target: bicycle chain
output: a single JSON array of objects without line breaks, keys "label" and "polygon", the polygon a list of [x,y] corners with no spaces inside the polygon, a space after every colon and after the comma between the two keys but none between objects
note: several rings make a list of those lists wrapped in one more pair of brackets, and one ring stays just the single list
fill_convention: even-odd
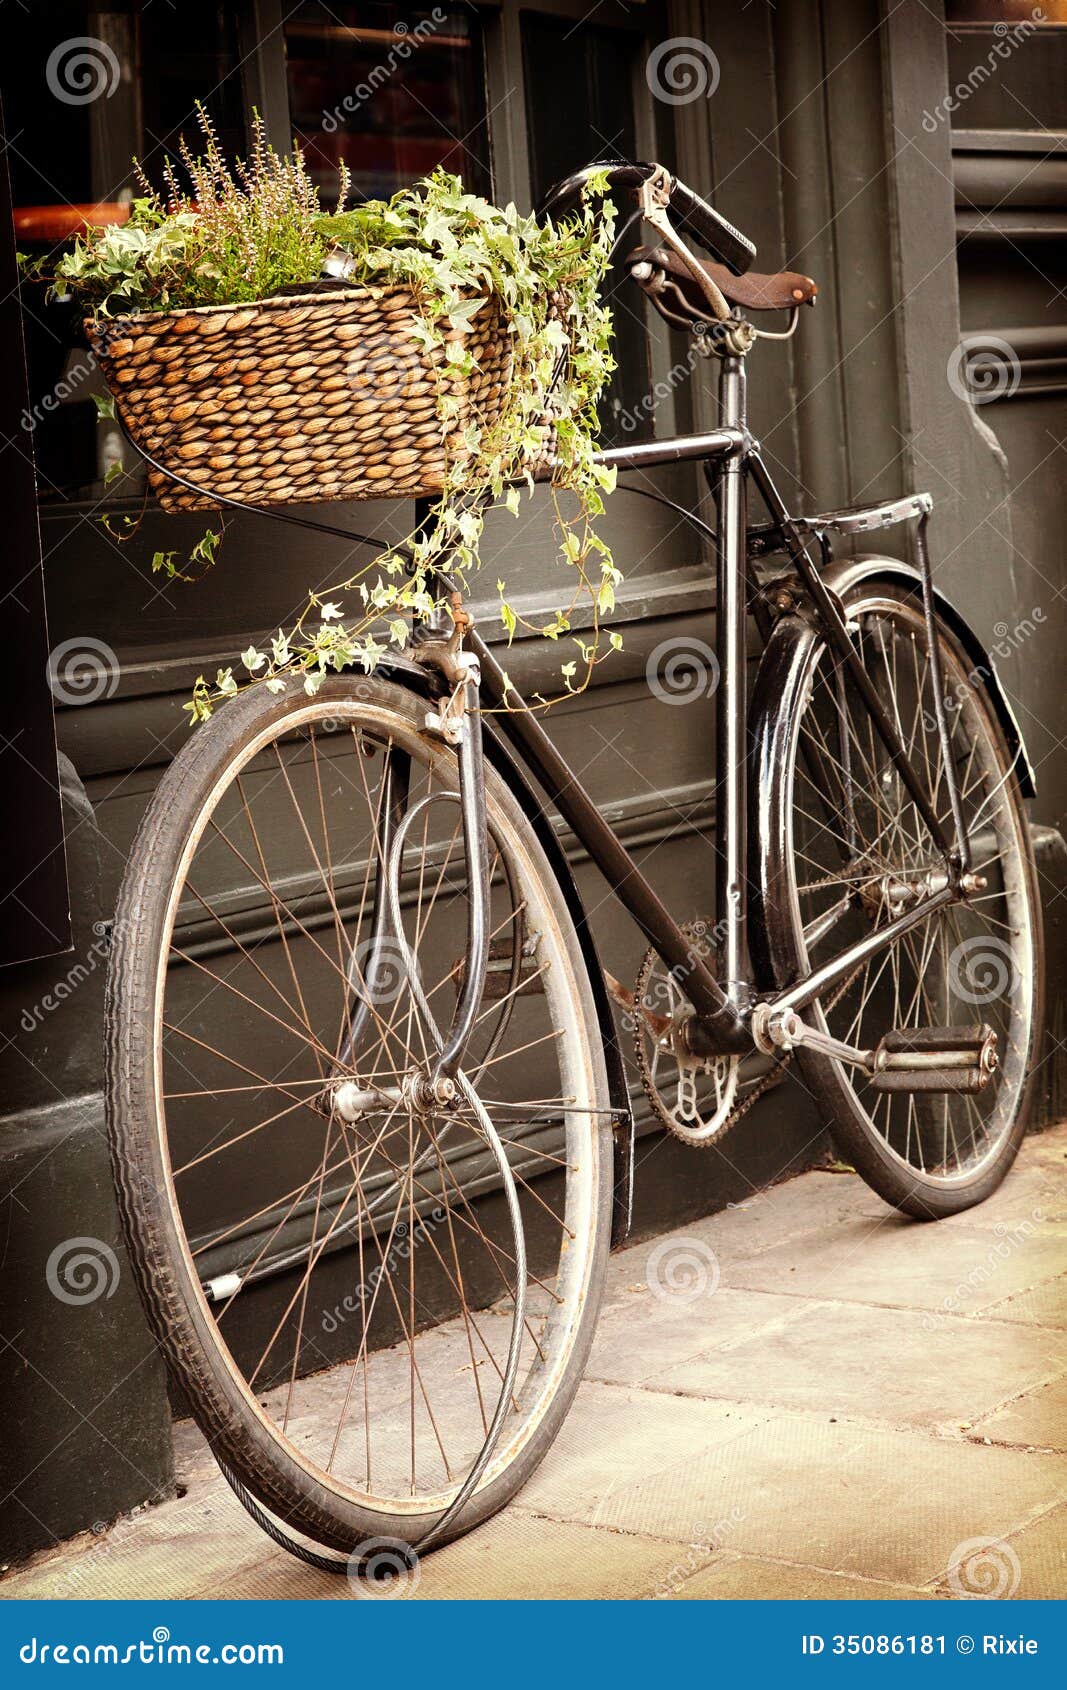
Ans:
[{"label": "bicycle chain", "polygon": [[[706,1148],[719,1142],[754,1106],[760,1099],[781,1082],[794,1054],[791,1049],[776,1058],[775,1065],[759,1079],[729,1113],[720,1131],[707,1140],[694,1140],[677,1132],[676,1125],[662,1105],[649,1068],[641,1033],[641,1010],[645,988],[658,956],[654,947],[650,947],[643,958],[635,984],[633,1000],[633,1039],[635,1059],[644,1091],[654,1112],[665,1128],[691,1148]],[[844,997],[858,976],[862,963],[848,975],[825,1005],[824,1013],[831,1012]],[[812,883],[812,890],[840,884],[839,877],[829,876],[819,883]],[[695,936],[699,923],[687,923],[680,929],[686,937]]]}]

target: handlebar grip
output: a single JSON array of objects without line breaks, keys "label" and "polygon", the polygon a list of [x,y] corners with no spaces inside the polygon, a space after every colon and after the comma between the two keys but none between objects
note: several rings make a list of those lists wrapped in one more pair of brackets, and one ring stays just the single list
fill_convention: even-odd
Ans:
[{"label": "handlebar grip", "polygon": [[[739,276],[751,266],[756,254],[755,245],[684,183],[672,177],[670,208],[679,231]],[[551,188],[537,209],[539,215],[549,217],[561,215],[577,203],[588,180],[595,174],[606,172],[611,187],[639,188],[657,168],[654,164],[617,160],[607,160],[589,165],[565,178]]]},{"label": "handlebar grip", "polygon": [[685,183],[675,179],[670,199],[670,207],[678,232],[692,239],[714,258],[720,260],[736,275],[741,275],[749,269],[756,256],[756,246]]}]

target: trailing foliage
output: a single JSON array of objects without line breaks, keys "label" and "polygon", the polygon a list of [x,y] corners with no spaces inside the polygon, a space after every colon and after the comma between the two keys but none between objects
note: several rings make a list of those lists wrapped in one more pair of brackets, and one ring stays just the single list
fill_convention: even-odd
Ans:
[{"label": "trailing foliage", "polygon": [[[323,214],[299,149],[283,159],[269,148],[257,117],[249,159],[229,169],[203,112],[205,151],[199,159],[180,149],[191,190],[185,194],[168,166],[165,201],[146,187],[127,225],[86,233],[56,268],[55,281],[101,315],[247,301],[318,278],[326,254],[340,248],[355,260],[349,280],[368,287],[406,285],[413,296],[412,338],[429,352],[439,348],[452,375],[469,375],[477,368],[463,332],[494,301],[512,345],[512,377],[501,410],[466,422],[458,449],[447,450],[444,484],[428,523],[361,571],[309,596],[294,626],[241,654],[245,674],[276,689],[295,671],[312,694],[328,672],[357,664],[372,671],[389,644],[406,644],[413,615],[430,611],[435,575],[443,569],[463,583],[478,564],[485,512],[497,501],[519,517],[521,488],[532,487],[534,467],[550,453],[557,539],[572,576],[548,623],[531,624],[513,608],[504,577],[497,580],[501,620],[511,641],[519,628],[574,640],[577,654],[560,665],[567,691],[583,686],[600,653],[600,618],[612,609],[619,576],[608,548],[593,529],[615,475],[594,462],[598,399],[612,367],[610,313],[599,297],[615,228],[605,180],[594,180],[578,213],[553,225],[489,203],[443,170],[391,198],[345,210],[348,180],[342,168],[336,211]],[[242,684],[228,667],[210,684],[201,677],[188,709],[194,724]],[[443,441],[455,440],[461,402],[440,383],[437,403]],[[153,565],[181,577],[174,553],[157,553]],[[193,563],[212,562],[215,538],[199,544]]]}]

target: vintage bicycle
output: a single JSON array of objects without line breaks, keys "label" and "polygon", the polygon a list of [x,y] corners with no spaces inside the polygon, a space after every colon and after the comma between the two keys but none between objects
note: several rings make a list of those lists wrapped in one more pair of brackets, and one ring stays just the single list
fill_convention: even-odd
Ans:
[{"label": "vintage bicycle", "polygon": [[[610,173],[656,238],[623,261],[652,304],[720,364],[720,422],[708,432],[603,451],[620,474],[690,460],[708,477],[718,520],[682,512],[715,546],[715,832],[706,867],[713,920],[698,929],[668,909],[534,715],[523,708],[457,595],[370,675],[341,673],[309,698],[297,680],[237,696],[193,736],[161,780],[134,845],[116,913],[109,986],[107,1103],[121,1214],[149,1320],[181,1392],[242,1501],[277,1540],[317,1567],[369,1566],[384,1541],[408,1556],[468,1531],[511,1499],[545,1456],[569,1409],[590,1350],[610,1245],[627,1236],[635,1122],[611,999],[621,1002],[652,1118],[694,1148],[713,1145],[794,1054],[843,1155],[890,1205],[930,1220],[979,1204],[1007,1174],[1025,1129],[1042,1017],[1042,943],[1034,861],[1023,807],[1034,781],[1009,703],[980,640],[931,579],[928,495],[803,517],[788,512],[746,421],[746,360],[766,331],[751,318],[784,309],[789,335],[817,290],[808,277],[752,274],[753,246],[696,194],[659,166],[616,163]],[[650,946],[633,992],[606,976],[541,791],[599,870]],[[914,522],[914,563],[865,551],[835,559],[834,542]],[[547,216],[574,204],[588,171],[552,190]],[[749,697],[745,645],[751,616],[763,648]]]}]

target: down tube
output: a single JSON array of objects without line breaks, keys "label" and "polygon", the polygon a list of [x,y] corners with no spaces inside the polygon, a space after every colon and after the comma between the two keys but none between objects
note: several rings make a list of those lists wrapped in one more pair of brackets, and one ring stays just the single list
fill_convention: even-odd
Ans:
[{"label": "down tube", "polygon": [[[500,729],[521,755],[633,918],[668,966],[682,971],[690,1001],[699,1015],[705,1017],[725,1048],[751,1049],[751,1037],[736,1016],[718,982],[693,951],[693,947],[584,790],[535,717],[523,708],[501,709]],[[467,638],[469,647],[481,664],[484,687],[492,705],[503,705],[505,690],[504,675],[484,641],[474,630]]]}]

